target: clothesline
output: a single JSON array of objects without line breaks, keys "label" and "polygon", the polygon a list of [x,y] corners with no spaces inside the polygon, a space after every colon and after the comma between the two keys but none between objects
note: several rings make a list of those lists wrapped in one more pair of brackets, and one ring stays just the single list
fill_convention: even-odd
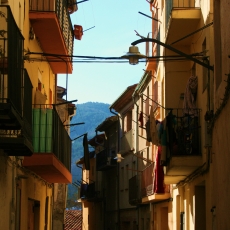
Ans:
[{"label": "clothesline", "polygon": [[[162,108],[166,110],[170,110],[172,109],[168,109],[163,106],[154,100],[152,99],[148,96],[144,94],[141,95],[143,95],[149,99],[156,104]],[[143,101],[144,101],[144,100],[143,99]]]}]

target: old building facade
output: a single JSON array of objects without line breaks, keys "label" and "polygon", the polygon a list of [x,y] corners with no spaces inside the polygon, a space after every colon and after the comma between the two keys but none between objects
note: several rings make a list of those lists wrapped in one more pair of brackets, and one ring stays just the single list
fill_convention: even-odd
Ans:
[{"label": "old building facade", "polygon": [[[72,180],[70,169],[71,163],[71,140],[69,136],[69,129],[65,125],[69,124],[71,118],[75,113],[75,105],[63,98],[63,89],[57,86],[57,74],[64,73],[72,73],[72,64],[73,42],[74,36],[67,1],[21,1],[1,0],[0,5],[0,126],[0,195],[1,199],[0,204],[1,208],[0,213],[1,218],[0,229],[63,229],[64,221],[65,204],[67,193],[67,186]],[[76,4],[73,8],[73,12],[77,10]]]},{"label": "old building facade", "polygon": [[[229,191],[229,121],[229,32],[228,15],[229,1],[184,1],[174,1],[154,0],[149,2],[152,15],[152,32],[144,38],[133,42],[132,46],[146,41],[146,48],[147,62],[145,72],[131,94],[128,93],[131,86],[111,105],[111,111],[116,113],[118,118],[117,142],[116,151],[117,166],[112,169],[115,171],[112,178],[108,176],[113,171],[107,170],[104,184],[114,182],[109,193],[113,195],[114,211],[107,209],[107,215],[103,215],[105,225],[103,229],[146,229],[158,230],[171,229],[175,230],[210,229],[228,229],[230,224],[228,217],[229,201],[228,197]],[[101,206],[109,198],[103,194]],[[109,218],[111,222],[109,225],[107,217],[109,213],[114,216]],[[99,160],[99,154],[95,153],[95,161]],[[95,221],[93,229],[100,229]],[[106,186],[101,186],[102,191]],[[106,135],[108,141],[110,136]]]}]

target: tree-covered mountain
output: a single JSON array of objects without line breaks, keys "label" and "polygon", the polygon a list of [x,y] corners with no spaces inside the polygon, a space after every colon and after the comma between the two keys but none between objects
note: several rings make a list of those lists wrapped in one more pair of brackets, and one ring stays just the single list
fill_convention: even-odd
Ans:
[{"label": "tree-covered mountain", "polygon": [[[72,182],[77,182],[81,180],[81,169],[76,166],[76,161],[83,157],[83,134],[87,133],[88,140],[96,135],[95,128],[100,124],[108,117],[114,115],[110,111],[109,106],[111,105],[97,102],[88,102],[86,103],[76,105],[77,110],[75,115],[71,121],[70,136],[72,140],[72,161],[71,166],[72,178]],[[67,207],[70,208],[76,206],[75,199],[76,201],[77,187],[71,184],[68,187],[68,198]],[[89,148],[90,151],[93,151],[93,149]],[[77,124],[79,123],[85,123],[83,124]]]}]

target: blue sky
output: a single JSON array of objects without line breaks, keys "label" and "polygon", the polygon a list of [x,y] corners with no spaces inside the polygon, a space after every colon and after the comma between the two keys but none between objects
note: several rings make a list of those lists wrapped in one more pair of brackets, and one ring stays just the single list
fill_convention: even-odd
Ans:
[{"label": "blue sky", "polygon": [[[74,55],[83,56],[115,57],[119,57],[125,54],[133,41],[140,39],[136,34],[134,30],[145,37],[151,30],[151,19],[148,18],[138,13],[139,11],[150,16],[149,3],[145,0],[89,0],[78,5],[78,11],[71,15],[73,25],[81,25],[84,31],[94,26],[94,28],[84,32],[81,40],[74,40]],[[73,63],[73,73],[68,75],[68,89],[67,100],[79,99],[77,103],[81,104],[89,101],[96,102],[101,102],[111,104],[115,101],[128,86],[138,83],[144,73],[145,63],[140,63],[134,66],[124,63]],[[58,85],[66,87],[66,74],[58,76]],[[140,53],[145,53],[145,44],[143,43],[138,45]]]}]

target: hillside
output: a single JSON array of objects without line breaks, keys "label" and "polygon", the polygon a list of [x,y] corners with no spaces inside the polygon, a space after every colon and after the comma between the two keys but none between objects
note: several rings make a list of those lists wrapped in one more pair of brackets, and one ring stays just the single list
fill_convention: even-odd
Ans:
[{"label": "hillside", "polygon": [[[71,124],[81,123],[84,122],[85,124],[71,126],[70,132],[70,136],[73,141],[72,144],[72,159],[71,170],[73,178],[72,182],[80,181],[81,177],[81,169],[76,166],[76,161],[83,157],[83,144],[82,146],[83,137],[77,138],[86,133],[88,134],[88,139],[91,139],[95,134],[95,128],[108,117],[113,115],[109,109],[109,104],[100,103],[96,102],[89,102],[82,104],[76,104],[77,109],[76,114],[71,120]],[[76,205],[75,203],[77,190],[75,186],[70,184],[68,187],[68,198],[67,207],[70,208]],[[88,150],[93,151],[93,148]],[[78,138],[75,140],[73,139]]]}]

